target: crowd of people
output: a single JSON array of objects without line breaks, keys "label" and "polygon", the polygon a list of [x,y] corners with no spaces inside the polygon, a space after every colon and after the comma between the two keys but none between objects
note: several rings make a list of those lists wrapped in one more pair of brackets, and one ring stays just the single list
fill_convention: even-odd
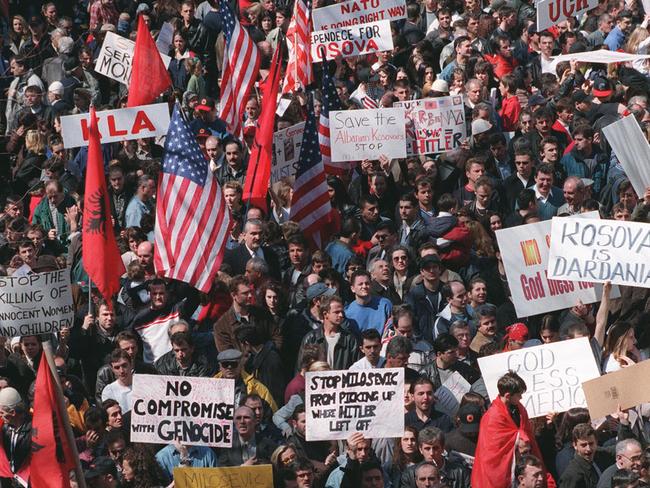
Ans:
[{"label": "crowd of people", "polygon": [[[649,358],[648,290],[621,286],[621,299],[612,299],[606,285],[600,302],[518,319],[495,235],[497,230],[595,210],[605,219],[649,221],[650,189],[638,196],[603,133],[602,128],[630,114],[647,134],[650,64],[643,57],[626,63],[591,64],[574,60],[557,62],[553,56],[601,49],[647,55],[650,14],[639,0],[601,0],[594,9],[538,33],[535,6],[524,0],[408,0],[405,18],[391,22],[394,50],[313,63],[314,84],[287,96],[286,110],[275,121],[278,130],[304,121],[311,101],[317,117],[327,100],[318,88],[324,69],[332,75],[344,110],[364,108],[364,96],[387,108],[402,100],[462,95],[468,136],[455,150],[406,158],[358,161],[342,174],[326,176],[332,210],[320,249],[290,219],[295,181],[287,177],[269,187],[268,210],[241,200],[249,158],[263,102],[256,86],[246,101],[243,135],[230,134],[218,114],[224,35],[218,2],[99,0],[43,3],[23,0],[7,3],[0,46],[2,159],[0,263],[3,274],[69,269],[73,286],[76,323],[52,336],[3,337],[0,347],[0,406],[2,447],[15,474],[31,463],[31,407],[43,340],[51,339],[86,483],[91,488],[170,486],[175,467],[230,467],[273,464],[274,487],[379,488],[495,487],[628,488],[650,486],[649,413],[643,406],[615,412],[603,422],[591,418],[585,407],[530,420],[520,401],[527,385],[514,371],[498,381],[499,396],[491,402],[476,359],[501,352],[587,336],[603,375]],[[180,102],[234,222],[223,260],[209,293],[202,293],[186,283],[161,278],[154,266],[155,207],[165,138],[129,140],[102,145],[113,225],[126,270],[120,292],[108,302],[90,284],[82,262],[81,218],[88,149],[63,147],[62,116],[125,107],[128,87],[93,70],[107,31],[133,40],[140,15],[155,38],[165,22],[173,27],[169,71],[173,85],[159,100]],[[233,447],[135,444],[129,439],[134,377],[137,373],[234,379],[235,386]],[[354,431],[345,442],[306,440],[305,374],[310,371],[405,368],[404,429],[401,438],[369,439]],[[238,1],[231,5],[261,55],[259,82],[267,75],[276,46],[285,51],[294,2],[282,0]],[[472,385],[452,417],[436,409],[436,391],[455,373]],[[21,486],[16,479],[5,478],[1,486]],[[310,8],[325,7],[329,2],[318,0]]]}]

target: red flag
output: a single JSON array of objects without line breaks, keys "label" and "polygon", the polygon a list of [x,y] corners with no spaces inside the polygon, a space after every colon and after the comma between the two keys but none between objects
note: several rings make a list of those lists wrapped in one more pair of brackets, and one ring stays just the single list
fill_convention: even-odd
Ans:
[{"label": "red flag", "polygon": [[142,15],[140,15],[138,21],[137,36],[133,55],[132,68],[127,106],[131,107],[149,104],[172,84],[171,79]]},{"label": "red flag", "polygon": [[243,195],[243,200],[250,200],[250,204],[260,207],[266,211],[266,195],[269,185],[273,151],[273,136],[279,84],[282,58],[281,53],[281,44],[278,43],[274,56],[269,74],[262,87],[263,98],[259,126],[256,132],[245,180],[245,185]]},{"label": "red flag", "polygon": [[43,351],[36,378],[32,426],[32,451],[30,477],[31,486],[38,487],[59,488],[70,488],[69,472],[75,468],[75,463],[72,450],[64,431],[64,416],[68,413],[60,410],[57,404],[54,379]]},{"label": "red flag", "polygon": [[103,157],[101,149],[97,118],[94,107],[90,107],[90,116],[88,156],[84,201],[82,237],[82,251],[83,265],[89,277],[95,284],[107,302],[111,303],[111,297],[120,290],[120,276],[124,274],[125,270],[114,235],[104,171]]}]

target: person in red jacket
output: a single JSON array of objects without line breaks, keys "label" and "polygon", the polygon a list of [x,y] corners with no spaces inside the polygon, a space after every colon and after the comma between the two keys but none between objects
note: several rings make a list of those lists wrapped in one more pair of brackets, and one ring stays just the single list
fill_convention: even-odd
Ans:
[{"label": "person in red jacket", "polygon": [[502,106],[499,114],[502,118],[503,130],[506,132],[514,131],[518,129],[518,123],[521,110],[521,106],[518,98],[516,94],[517,86],[515,79],[512,75],[508,74],[500,78],[499,87],[502,97]]},{"label": "person in red jacket", "polygon": [[496,35],[491,42],[491,46],[493,54],[485,54],[484,56],[494,67],[494,74],[498,79],[502,79],[504,75],[511,73],[518,64],[517,60],[514,58],[510,39],[504,35]]},{"label": "person in red jacket", "polygon": [[500,378],[497,383],[497,387],[499,396],[493,401],[490,407],[481,420],[474,465],[472,473],[471,486],[485,488],[508,488],[512,486],[513,468],[515,462],[517,441],[520,438],[527,438],[531,445],[531,453],[541,460],[541,455],[526,410],[520,401],[527,388],[525,382],[517,373],[510,371]]}]

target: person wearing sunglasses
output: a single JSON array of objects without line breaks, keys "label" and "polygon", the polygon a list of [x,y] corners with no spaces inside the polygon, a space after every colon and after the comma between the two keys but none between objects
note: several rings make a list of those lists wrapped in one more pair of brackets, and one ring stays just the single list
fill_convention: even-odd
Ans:
[{"label": "person wearing sunglasses", "polygon": [[236,349],[227,349],[218,354],[217,359],[219,366],[219,370],[214,378],[235,379],[235,405],[240,405],[242,398],[246,395],[256,394],[270,406],[274,413],[277,409],[277,405],[268,389],[263,383],[256,379],[243,368],[243,355],[241,351]]}]

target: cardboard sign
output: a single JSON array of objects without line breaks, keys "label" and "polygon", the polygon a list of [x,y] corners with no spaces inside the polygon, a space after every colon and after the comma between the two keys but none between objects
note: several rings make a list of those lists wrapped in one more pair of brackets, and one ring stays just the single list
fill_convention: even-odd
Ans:
[{"label": "cardboard sign", "polygon": [[[95,64],[95,72],[99,73],[124,84],[129,85],[131,74],[133,54],[135,47],[135,42],[111,32],[106,32],[105,38]],[[160,54],[166,69],[171,61],[170,57],[160,52]]]},{"label": "cardboard sign", "polygon": [[598,0],[542,0],[536,3],[535,7],[537,11],[537,33],[547,29],[570,17],[575,17],[598,6]]},{"label": "cardboard sign", "polygon": [[325,30],[313,31],[311,35],[311,55],[313,62],[322,62],[324,57],[329,61],[339,56],[346,57],[355,56],[375,52],[393,50],[393,41],[390,26],[390,21],[386,20],[374,22],[332,30]]},{"label": "cardboard sign", "polygon": [[466,130],[464,106],[462,95],[400,102],[394,103],[393,107],[403,107],[405,111],[406,123],[407,155],[413,155],[444,152],[452,150],[458,147],[466,136]]},{"label": "cardboard sign", "polygon": [[647,379],[650,375],[650,360],[646,360],[636,364],[583,383],[583,389],[585,394],[590,415],[594,420],[616,412],[619,404],[624,410],[650,401],[650,389],[644,387],[647,383]]},{"label": "cardboard sign", "polygon": [[[106,143],[159,136],[167,134],[170,121],[169,109],[166,103],[148,105],[97,112],[98,125],[101,143]],[[65,149],[88,145],[90,117],[88,113],[80,114],[61,117],[61,129]]]},{"label": "cardboard sign", "polygon": [[174,488],[273,488],[273,477],[271,465],[255,465],[251,466],[208,468],[175,467],[173,472],[174,482]]},{"label": "cardboard sign", "polygon": [[[602,288],[594,286],[592,282],[582,281],[552,280],[547,276],[549,252],[551,241],[551,220],[499,230],[495,233],[502,257],[514,306],[518,317],[526,317],[571,307],[579,300],[586,304],[599,301],[602,295]],[[594,218],[598,216],[597,211],[582,215]],[[612,290],[612,299],[620,292]]]},{"label": "cardboard sign", "polygon": [[526,382],[527,390],[521,401],[531,418],[543,416],[550,412],[560,413],[575,407],[587,407],[581,383],[600,376],[599,369],[587,338],[579,338],[502,353],[477,359],[490,399],[494,401],[498,396],[497,381],[510,370],[515,371]]},{"label": "cardboard sign", "polygon": [[552,278],[576,281],[581,280],[604,283],[608,281],[615,284],[650,288],[650,226],[646,223],[605,220],[595,220],[570,217],[553,217],[549,263],[549,274]]},{"label": "cardboard sign", "polygon": [[462,399],[465,394],[470,391],[471,386],[460,373],[454,371],[440,387],[435,392],[436,401],[434,407],[438,411],[446,414],[453,419],[456,415]]},{"label": "cardboard sign", "polygon": [[131,431],[131,442],[168,444],[179,438],[183,444],[222,447],[232,447],[234,407],[234,380],[197,377],[184,377],[135,374],[133,381],[133,401]]},{"label": "cardboard sign", "polygon": [[642,198],[647,187],[650,186],[650,168],[647,162],[650,161],[650,147],[635,118],[632,114],[618,121],[603,128],[603,132],[614,151],[634,189],[638,196]]},{"label": "cardboard sign", "polygon": [[369,23],[382,20],[387,20],[391,21],[406,18],[406,4],[404,0],[351,0],[345,2],[339,3],[329,6],[316,9],[312,11],[313,25],[313,31],[329,30]]},{"label": "cardboard sign", "polygon": [[332,154],[332,161],[357,161],[365,159],[376,160],[382,155],[391,158],[406,158],[404,109],[400,108],[387,108],[383,109],[336,111],[330,112],[330,135]]},{"label": "cardboard sign", "polygon": [[62,328],[72,328],[74,320],[74,309],[71,291],[70,272],[67,268],[55,271],[42,273],[35,273],[19,276],[0,276],[0,336],[7,337],[48,334],[58,331]]},{"label": "cardboard sign", "polygon": [[294,176],[296,172],[294,165],[298,162],[301,148],[305,122],[301,122],[290,127],[275,132],[273,137],[274,153],[273,164],[271,170],[271,182],[272,184],[285,177]]},{"label": "cardboard sign", "polygon": [[367,438],[401,437],[404,430],[403,400],[404,390],[404,368],[391,368],[354,371],[336,371],[310,372],[306,374],[306,441],[346,439],[352,432],[361,432]]}]

